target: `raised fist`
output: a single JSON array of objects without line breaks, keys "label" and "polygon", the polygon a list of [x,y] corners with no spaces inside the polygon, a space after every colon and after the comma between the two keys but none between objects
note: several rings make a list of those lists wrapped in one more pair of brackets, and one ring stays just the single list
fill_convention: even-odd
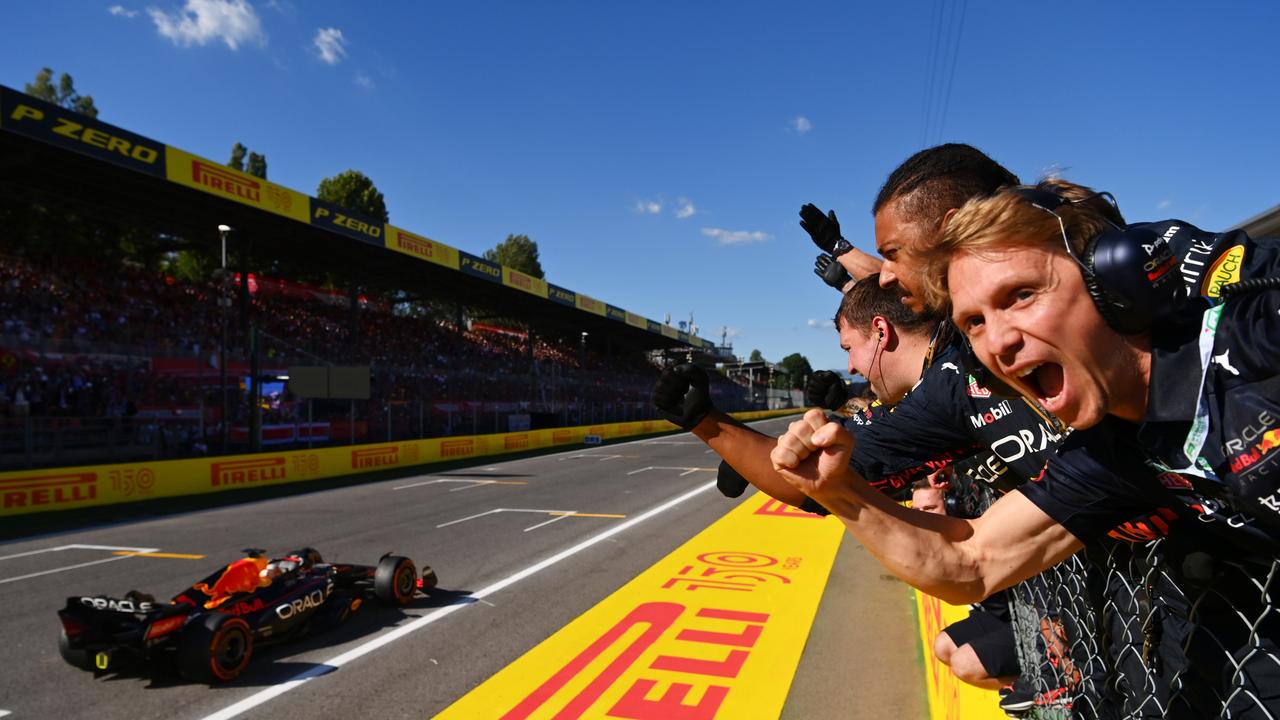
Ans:
[{"label": "raised fist", "polygon": [[834,372],[824,370],[813,373],[808,379],[805,390],[807,404],[812,407],[818,407],[829,410],[838,410],[847,402],[849,395],[844,380]]},{"label": "raised fist", "polygon": [[713,408],[710,397],[708,376],[704,370],[694,365],[686,363],[664,370],[656,384],[652,396],[653,404],[667,420],[686,430],[692,430]]}]

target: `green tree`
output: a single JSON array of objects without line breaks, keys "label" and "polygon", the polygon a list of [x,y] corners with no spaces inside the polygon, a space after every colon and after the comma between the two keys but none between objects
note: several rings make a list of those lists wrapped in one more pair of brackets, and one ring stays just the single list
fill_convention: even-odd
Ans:
[{"label": "green tree", "polygon": [[788,373],[788,385],[793,388],[803,388],[806,378],[814,372],[806,357],[798,353],[792,353],[781,360],[778,365]]},{"label": "green tree", "polygon": [[228,164],[230,168],[243,172],[245,168],[244,162],[247,152],[247,148],[238,141],[233,146]]},{"label": "green tree", "polygon": [[265,155],[249,151],[241,142],[236,142],[232,148],[228,166],[236,170],[241,171],[262,179],[267,179],[267,164]]},{"label": "green tree", "polygon": [[764,360],[762,353],[759,349],[753,349],[750,354],[748,360],[750,362],[763,362]]},{"label": "green tree", "polygon": [[56,86],[53,82],[54,71],[46,66],[38,72],[34,82],[25,84],[25,93],[47,101],[62,107],[94,118],[98,117],[98,111],[91,96],[82,96],[75,90],[73,80],[69,74],[64,72],[60,77]]},{"label": "green tree", "polygon": [[545,274],[540,263],[537,243],[525,235],[513,235],[509,234],[506,239],[490,250],[486,250],[483,255],[485,259],[501,264],[537,278],[545,278]]},{"label": "green tree", "polygon": [[348,170],[333,176],[323,179],[317,189],[316,197],[351,211],[361,213],[371,218],[387,222],[389,218],[383,194],[377,189],[372,180],[357,170]]},{"label": "green tree", "polygon": [[265,156],[254,152],[249,152],[246,173],[265,180],[267,177],[267,164]]}]

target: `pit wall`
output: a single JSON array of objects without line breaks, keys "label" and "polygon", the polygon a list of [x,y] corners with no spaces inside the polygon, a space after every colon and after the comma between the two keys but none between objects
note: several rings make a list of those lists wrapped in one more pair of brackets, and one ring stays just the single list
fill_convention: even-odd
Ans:
[{"label": "pit wall", "polygon": [[940,631],[952,623],[969,617],[968,606],[953,606],[917,590],[915,594],[924,662],[931,720],[1007,720],[1007,715],[998,707],[999,697],[995,691],[983,690],[962,682],[953,675],[947,666],[938,661],[933,652],[934,640]]},{"label": "pit wall", "polygon": [[[0,473],[0,517],[125,503],[160,498],[221,492],[243,488],[303,482],[372,471],[429,464],[560,446],[581,445],[590,437],[606,440],[676,430],[676,426],[662,419],[482,435],[452,437],[214,457],[18,471]],[[799,413],[793,409],[733,413],[734,417],[746,421]]]}]

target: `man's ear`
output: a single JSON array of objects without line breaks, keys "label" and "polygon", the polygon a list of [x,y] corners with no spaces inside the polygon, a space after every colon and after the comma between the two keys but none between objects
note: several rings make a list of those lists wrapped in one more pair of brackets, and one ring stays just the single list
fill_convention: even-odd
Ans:
[{"label": "man's ear", "polygon": [[877,345],[885,345],[892,335],[892,327],[888,321],[882,316],[876,315],[872,321],[872,331],[876,335]]},{"label": "man's ear", "polygon": [[945,230],[953,216],[958,212],[959,208],[952,208],[947,210],[943,217],[939,226],[940,230]]}]

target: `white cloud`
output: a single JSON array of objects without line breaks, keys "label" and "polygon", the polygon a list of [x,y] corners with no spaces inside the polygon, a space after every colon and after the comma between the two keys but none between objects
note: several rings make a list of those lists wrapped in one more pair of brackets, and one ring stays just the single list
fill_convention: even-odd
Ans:
[{"label": "white cloud", "polygon": [[663,202],[660,200],[637,200],[633,207],[633,211],[639,214],[648,214],[655,215],[661,213],[663,208]]},{"label": "white cloud", "polygon": [[675,211],[675,215],[677,219],[686,219],[696,214],[696,209],[693,203],[689,200],[685,198],[680,198],[677,202],[677,207]]},{"label": "white cloud", "polygon": [[715,239],[719,245],[734,245],[764,242],[772,239],[772,235],[759,231],[734,231],[718,228],[702,228],[701,233],[705,236]]},{"label": "white cloud", "polygon": [[120,17],[131,18],[138,16],[138,11],[128,9],[120,5],[113,5],[108,8],[108,11],[111,15]]},{"label": "white cloud", "polygon": [[834,329],[834,325],[831,319],[820,320],[811,318],[807,320],[807,325],[812,328],[824,330]]},{"label": "white cloud", "polygon": [[1171,206],[1171,198],[1165,198],[1158,202],[1156,206],[1156,210],[1163,210]]},{"label": "white cloud", "polygon": [[232,50],[236,50],[243,44],[254,42],[260,45],[266,45],[266,36],[256,13],[246,0],[187,0],[181,11],[167,13],[154,7],[147,9],[160,35],[182,46],[204,45],[212,41],[222,41]]},{"label": "white cloud", "polygon": [[809,119],[803,116],[797,116],[792,122],[791,126],[793,130],[799,134],[804,134],[808,132],[812,129],[812,124]]},{"label": "white cloud", "polygon": [[347,56],[346,48],[347,42],[341,30],[334,28],[319,28],[313,40],[313,45],[321,60],[330,65],[336,65]]},{"label": "white cloud", "polygon": [[354,77],[353,82],[359,86],[371,90],[374,86],[373,80],[366,74],[362,72],[358,72]]}]

